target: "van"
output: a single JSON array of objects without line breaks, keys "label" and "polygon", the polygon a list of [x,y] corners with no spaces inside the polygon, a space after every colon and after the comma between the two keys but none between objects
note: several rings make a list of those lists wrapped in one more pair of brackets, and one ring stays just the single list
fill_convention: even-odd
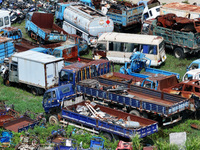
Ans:
[{"label": "van", "polygon": [[150,35],[133,34],[123,33],[111,32],[109,33],[103,33],[99,38],[96,46],[93,50],[93,58],[96,59],[109,59],[107,60],[112,61],[115,63],[122,63],[129,62],[130,60],[131,55],[135,52],[140,52],[144,54],[145,54],[145,56],[151,60],[151,66],[158,66],[162,64],[166,59],[166,56],[164,42],[163,37]]}]

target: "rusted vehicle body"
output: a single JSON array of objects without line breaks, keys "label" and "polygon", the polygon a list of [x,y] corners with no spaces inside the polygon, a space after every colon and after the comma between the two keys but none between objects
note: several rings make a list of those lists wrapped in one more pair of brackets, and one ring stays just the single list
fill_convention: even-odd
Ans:
[{"label": "rusted vehicle body", "polygon": [[[101,76],[100,77],[111,80],[127,83],[131,85],[136,85],[144,87],[149,88],[155,89],[159,91],[162,91],[162,89],[170,87],[179,83],[179,82],[176,76],[174,75],[167,76],[156,74],[152,75],[152,76],[147,78],[147,79],[140,77],[123,74],[117,72],[113,72],[113,73],[106,74]],[[154,88],[150,86],[152,82],[155,83],[157,83],[157,88]]]},{"label": "rusted vehicle body", "polygon": [[177,15],[177,16],[190,18],[191,19],[199,18],[200,12],[200,6],[189,4],[177,2],[171,2],[173,3],[169,3],[161,6],[160,10],[160,14],[163,15],[170,13],[173,13]]},{"label": "rusted vehicle body", "polygon": [[39,124],[39,122],[28,117],[22,116],[24,117],[16,118],[11,120],[6,123],[3,124],[3,128],[6,128],[4,129],[16,132],[20,132],[28,130],[30,128],[35,128],[33,127]]},{"label": "rusted vehicle body", "polygon": [[200,50],[200,43],[199,39],[200,33],[200,20],[198,19],[190,19],[182,17],[178,17],[174,14],[167,14],[165,15],[159,16],[155,19],[148,20],[143,23],[141,33],[144,34],[150,34],[161,36],[164,38],[165,46],[168,48],[172,49],[175,57],[180,59],[186,57],[186,55],[191,54],[197,54]]},{"label": "rusted vehicle body", "polygon": [[172,94],[180,95],[181,96],[186,98],[190,98],[194,99],[196,107],[197,108],[199,108],[200,106],[200,80],[192,79],[194,80],[189,80],[181,82],[171,87],[163,89],[162,91]]}]

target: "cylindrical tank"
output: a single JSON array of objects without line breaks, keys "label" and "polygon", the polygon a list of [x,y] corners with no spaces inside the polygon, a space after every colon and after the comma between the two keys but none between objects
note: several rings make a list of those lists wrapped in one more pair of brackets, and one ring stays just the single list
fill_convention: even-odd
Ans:
[{"label": "cylindrical tank", "polygon": [[114,28],[114,25],[112,20],[108,17],[97,11],[83,4],[74,4],[74,5],[67,6],[64,12],[64,20],[80,29],[89,34],[92,36],[97,36],[100,34],[107,32],[112,32]]}]

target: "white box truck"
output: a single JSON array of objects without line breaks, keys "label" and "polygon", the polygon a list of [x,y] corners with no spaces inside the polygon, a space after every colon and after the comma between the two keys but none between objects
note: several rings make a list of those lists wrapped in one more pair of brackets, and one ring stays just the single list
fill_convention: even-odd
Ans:
[{"label": "white box truck", "polygon": [[54,87],[58,85],[59,72],[64,65],[64,61],[63,58],[57,58],[51,55],[45,54],[38,52],[29,50],[29,51],[22,52],[13,54],[9,61],[9,65],[7,70],[3,75],[4,85],[9,85],[13,83],[16,83],[26,88],[29,88],[34,95],[38,95],[43,94],[45,90]]}]

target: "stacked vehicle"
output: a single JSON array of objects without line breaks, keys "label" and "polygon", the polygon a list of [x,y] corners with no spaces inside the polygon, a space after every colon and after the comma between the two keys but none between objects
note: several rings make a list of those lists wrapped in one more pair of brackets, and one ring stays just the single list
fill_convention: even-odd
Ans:
[{"label": "stacked vehicle", "polygon": [[188,54],[192,54],[199,53],[200,48],[199,33],[200,32],[199,27],[199,20],[185,18],[183,17],[178,17],[174,14],[165,14],[167,15],[163,15],[159,16],[155,19],[145,21],[142,27],[141,33],[144,34],[156,35],[161,36],[163,37],[165,42],[165,46],[173,50],[174,54],[176,58],[183,58]]}]

